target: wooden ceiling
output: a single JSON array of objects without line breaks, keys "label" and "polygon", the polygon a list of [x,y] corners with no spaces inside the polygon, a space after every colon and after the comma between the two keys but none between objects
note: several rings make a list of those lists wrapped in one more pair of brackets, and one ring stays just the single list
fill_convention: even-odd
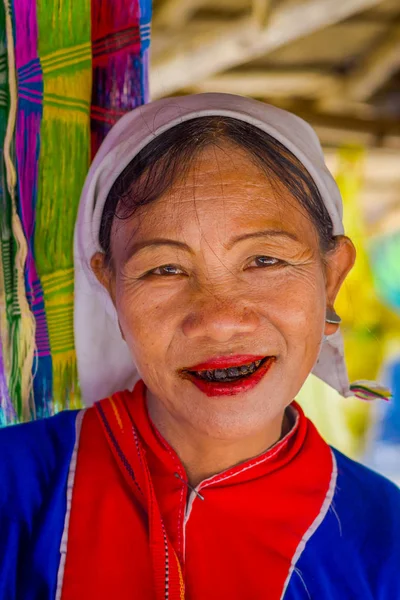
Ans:
[{"label": "wooden ceiling", "polygon": [[154,0],[152,59],[150,74],[150,87],[152,98],[198,92],[218,91],[248,95],[288,109],[305,118],[315,127],[326,150],[328,162],[334,163],[335,148],[345,144],[360,144],[367,148],[363,203],[367,220],[375,231],[400,226],[400,0]]}]

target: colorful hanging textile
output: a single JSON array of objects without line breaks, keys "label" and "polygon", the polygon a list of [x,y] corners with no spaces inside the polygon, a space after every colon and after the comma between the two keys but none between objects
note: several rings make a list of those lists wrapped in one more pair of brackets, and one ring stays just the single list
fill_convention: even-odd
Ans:
[{"label": "colorful hanging textile", "polygon": [[0,2],[0,156],[1,160],[0,181],[0,426],[13,421],[13,408],[8,391],[8,374],[10,373],[9,354],[9,331],[7,302],[10,297],[10,291],[12,287],[10,278],[11,254],[11,238],[8,208],[7,189],[4,166],[3,147],[8,117],[8,109],[9,103],[7,79],[7,63],[5,17],[5,8],[3,2]]},{"label": "colorful hanging textile", "polygon": [[[62,408],[80,406],[73,332],[73,232],[80,194],[90,161],[112,124],[127,111],[148,100],[147,74],[150,34],[151,0],[80,0],[60,3],[53,0],[0,0],[9,7],[15,45],[6,48],[5,19],[0,12],[0,110],[4,115],[12,77],[4,77],[4,57],[13,55],[18,105],[10,155],[17,176],[15,193],[17,214],[21,219],[26,258],[13,240],[12,203],[1,180],[0,197],[3,207],[1,224],[0,306],[5,305],[7,318],[0,317],[0,424],[50,415]],[[31,317],[32,327],[24,330],[25,338],[18,337],[10,306],[27,321]],[[5,132],[0,127],[1,147]],[[16,258],[22,263],[16,272]]]},{"label": "colorful hanging textile", "polygon": [[128,2],[124,0],[92,0],[92,31],[91,35],[93,58],[93,90],[91,108],[91,136],[92,158],[109,130],[123,114],[148,101],[148,53],[150,37],[151,0],[142,0],[139,7],[138,2]]},{"label": "colorful hanging textile", "polygon": [[35,347],[35,322],[26,297],[24,279],[24,270],[27,252],[27,245],[18,211],[18,198],[17,175],[15,163],[15,135],[18,107],[15,47],[14,43],[13,18],[11,0],[3,0],[5,19],[5,35],[7,60],[8,108],[3,146],[2,166],[4,170],[4,216],[5,244],[2,249],[3,263],[3,273],[6,304],[7,330],[2,341],[2,349],[8,359],[9,371],[8,377],[9,393],[18,414],[22,419],[26,420],[35,416],[35,410],[32,393],[32,369]]},{"label": "colorful hanging textile", "polygon": [[25,269],[25,283],[27,297],[36,322],[36,334],[35,338],[36,352],[33,368],[34,375],[33,390],[37,417],[44,417],[51,414],[52,368],[42,286],[37,273],[34,255],[34,238],[38,180],[38,164],[40,152],[40,131],[43,108],[43,85],[42,70],[37,51],[38,34],[36,4],[28,0],[24,0],[14,15],[16,46],[16,63],[18,83],[18,97],[19,105],[15,140],[19,190],[19,209],[28,247]]},{"label": "colorful hanging textile", "polygon": [[[41,1],[36,3],[38,29],[37,44],[43,79],[43,112],[40,127],[40,151],[38,165],[38,189],[35,219],[34,253],[37,270],[42,286],[52,364],[52,384],[51,397],[56,411],[64,407],[75,407],[79,403],[73,330],[73,230],[80,195],[90,159],[89,118],[91,83],[90,8],[89,2],[63,2]],[[40,339],[45,346],[41,349],[46,352],[49,343],[44,337]],[[47,393],[47,384],[43,381],[43,392]]]}]

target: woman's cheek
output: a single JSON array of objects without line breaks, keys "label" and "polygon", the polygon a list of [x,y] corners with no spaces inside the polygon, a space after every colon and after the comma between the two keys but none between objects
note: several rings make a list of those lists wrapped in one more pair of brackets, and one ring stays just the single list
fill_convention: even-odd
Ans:
[{"label": "woman's cheek", "polygon": [[316,273],[313,277],[303,274],[299,277],[291,277],[290,280],[265,290],[265,294],[262,303],[258,303],[262,314],[266,320],[272,323],[286,341],[287,348],[293,350],[297,348],[301,351],[317,352],[323,333],[325,314],[325,295],[323,278]]},{"label": "woman's cheek", "polygon": [[135,358],[139,360],[143,357],[155,357],[162,352],[173,332],[169,331],[173,325],[174,320],[164,298],[158,294],[150,294],[146,289],[140,289],[130,293],[125,291],[119,296],[116,307],[119,321],[127,344]]},{"label": "woman's cheek", "polygon": [[266,303],[267,300],[269,304],[288,312],[293,312],[294,315],[312,310],[317,305],[324,301],[325,294],[323,273],[320,269],[314,268],[304,268],[302,269],[289,269],[282,271],[280,275],[269,278],[254,284],[252,291],[253,296],[256,297],[258,302]]}]

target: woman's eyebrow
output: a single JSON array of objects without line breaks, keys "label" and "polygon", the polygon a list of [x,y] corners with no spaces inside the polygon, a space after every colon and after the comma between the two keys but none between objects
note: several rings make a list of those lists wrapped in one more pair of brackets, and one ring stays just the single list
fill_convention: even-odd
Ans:
[{"label": "woman's eyebrow", "polygon": [[284,230],[268,229],[266,230],[258,231],[244,234],[237,236],[230,240],[226,246],[228,250],[233,247],[236,243],[249,239],[260,237],[264,238],[275,237],[282,237],[298,242],[300,241],[296,235],[290,232]]},{"label": "woman's eyebrow", "polygon": [[[138,252],[146,248],[155,248],[163,246],[171,246],[186,251],[193,255],[194,253],[193,249],[187,244],[180,241],[167,238],[153,238],[155,239],[145,240],[140,242],[136,242],[128,246],[126,256],[126,261],[132,258]],[[225,246],[228,251],[237,243],[249,239],[260,237],[264,238],[273,237],[283,237],[298,242],[300,241],[295,234],[282,230],[269,229],[260,231],[243,234],[235,237],[228,242]]]},{"label": "woman's eyebrow", "polygon": [[143,249],[148,248],[154,248],[162,246],[171,246],[183,250],[192,254],[194,254],[193,250],[186,243],[171,239],[165,238],[153,238],[155,239],[144,240],[140,242],[135,242],[127,246],[127,260]]}]

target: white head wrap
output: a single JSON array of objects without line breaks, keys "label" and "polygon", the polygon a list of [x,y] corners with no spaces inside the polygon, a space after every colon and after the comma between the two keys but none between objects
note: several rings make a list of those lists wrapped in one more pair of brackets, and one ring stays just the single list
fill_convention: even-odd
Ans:
[{"label": "white head wrap", "polygon": [[[278,140],[298,158],[316,183],[333,223],[333,232],[335,236],[343,234],[341,195],[333,178],[325,165],[323,153],[317,136],[311,126],[298,117],[288,112],[252,99],[228,94],[208,93],[159,100],[135,109],[121,118],[108,134],[91,165],[81,197],[75,231],[74,250],[75,276],[75,304],[74,325],[79,377],[84,402],[88,405],[119,390],[133,387],[138,375],[127,346],[121,336],[114,307],[108,295],[91,271],[90,260],[97,251],[102,251],[99,242],[99,230],[105,201],[113,184],[130,161],[151,141],[162,133],[180,123],[202,116],[222,116],[231,117],[251,124]],[[351,395],[344,357],[342,336],[339,331],[324,340],[313,373],[345,396]]]}]

